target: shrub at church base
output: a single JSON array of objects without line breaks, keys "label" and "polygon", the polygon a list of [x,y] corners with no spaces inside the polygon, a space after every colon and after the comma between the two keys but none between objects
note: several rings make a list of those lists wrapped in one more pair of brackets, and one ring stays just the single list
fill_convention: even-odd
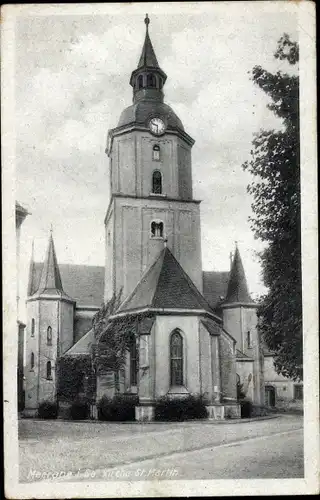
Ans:
[{"label": "shrub at church base", "polygon": [[156,401],[155,410],[155,420],[172,421],[182,421],[192,419],[200,419],[207,418],[207,410],[204,402],[202,396],[188,396],[187,398],[179,399],[174,399],[164,396]]},{"label": "shrub at church base", "polygon": [[38,418],[45,419],[56,419],[58,415],[58,407],[56,403],[51,401],[44,401],[39,404],[39,405],[37,413]]},{"label": "shrub at church base", "polygon": [[97,406],[98,410],[98,419],[106,421],[135,421],[135,408],[139,403],[137,396],[119,394],[111,398],[104,396],[99,401]]},{"label": "shrub at church base", "polygon": [[90,414],[90,404],[87,400],[83,399],[79,399],[75,401],[71,404],[70,411],[70,415],[71,419],[76,420],[84,420],[89,418]]}]

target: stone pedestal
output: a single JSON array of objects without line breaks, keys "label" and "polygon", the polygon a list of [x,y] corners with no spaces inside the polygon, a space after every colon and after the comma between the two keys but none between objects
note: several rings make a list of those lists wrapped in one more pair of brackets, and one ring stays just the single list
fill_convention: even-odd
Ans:
[{"label": "stone pedestal", "polygon": [[155,407],[150,405],[148,405],[143,406],[136,406],[135,409],[135,420],[143,422],[144,421],[153,421],[155,417]]},{"label": "stone pedestal", "polygon": [[224,418],[224,406],[222,405],[208,405],[206,407],[208,414],[208,419],[211,420],[223,420]]},{"label": "stone pedestal", "polygon": [[241,408],[240,404],[236,404],[226,404],[224,405],[225,411],[224,409],[225,414],[225,418],[231,418],[229,419],[237,418],[241,418]]}]

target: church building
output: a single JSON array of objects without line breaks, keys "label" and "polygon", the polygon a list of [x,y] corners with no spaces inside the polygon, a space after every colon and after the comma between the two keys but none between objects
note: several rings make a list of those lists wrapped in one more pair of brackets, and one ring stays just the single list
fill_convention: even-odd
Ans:
[{"label": "church building", "polygon": [[[149,19],[147,15],[145,39],[138,64],[130,79],[134,102],[121,112],[117,126],[109,131],[106,152],[109,158],[110,199],[105,218],[105,267],[62,264],[57,260],[52,232],[43,264],[31,261],[27,305],[25,388],[25,412],[31,414],[35,412],[40,401],[57,399],[57,362],[62,357],[89,356],[95,339],[91,321],[102,305],[121,292],[122,301],[110,319],[115,323],[125,320],[134,326],[134,344],[127,357],[127,364],[121,376],[121,392],[138,395],[139,399],[136,415],[137,420],[154,419],[154,402],[161,396],[180,398],[188,394],[204,396],[211,418],[238,417],[240,409],[237,400],[237,383],[241,383],[248,397],[257,404],[264,404],[263,357],[257,326],[256,305],[250,296],[239,250],[235,247],[230,272],[206,272],[201,269],[200,201],[193,198],[192,173],[192,148],[195,142],[171,107],[164,102],[164,88],[167,76],[160,67],[149,36]],[[113,395],[109,373],[98,373],[96,383],[97,400],[104,395]]]}]

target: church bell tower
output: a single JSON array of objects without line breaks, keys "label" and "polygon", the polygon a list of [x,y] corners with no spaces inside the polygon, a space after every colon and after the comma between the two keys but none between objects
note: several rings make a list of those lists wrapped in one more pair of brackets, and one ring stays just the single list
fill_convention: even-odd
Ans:
[{"label": "church bell tower", "polygon": [[106,152],[109,158],[110,200],[105,220],[106,250],[105,300],[121,290],[124,298],[133,290],[146,270],[150,267],[166,244],[200,291],[202,291],[202,273],[199,201],[193,199],[192,184],[191,151],[194,141],[186,132],[182,123],[171,107],[164,103],[164,94],[163,89],[168,75],[160,68],[149,34],[149,19],[147,14],[145,20],[146,29],[145,38],[140,58],[136,69],[132,72],[130,81],[133,91],[133,103],[121,113],[117,127],[109,131]]}]

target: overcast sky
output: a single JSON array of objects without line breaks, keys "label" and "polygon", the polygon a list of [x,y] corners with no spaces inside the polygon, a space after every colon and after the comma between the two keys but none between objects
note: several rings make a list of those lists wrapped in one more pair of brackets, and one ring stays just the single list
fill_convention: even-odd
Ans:
[{"label": "overcast sky", "polygon": [[[129,84],[130,73],[137,67],[145,35],[144,15],[148,10],[150,21],[149,32],[159,64],[168,76],[164,89],[166,101],[181,119],[187,132],[196,140],[193,150],[193,173],[194,197],[201,200],[201,222],[203,266],[204,270],[229,270],[229,252],[238,240],[251,292],[255,296],[263,291],[258,260],[254,252],[262,248],[253,236],[248,219],[251,213],[251,198],[245,189],[251,177],[240,166],[249,158],[253,133],[261,129],[280,128],[281,124],[266,107],[268,100],[250,79],[250,72],[256,63],[271,71],[283,70],[290,71],[284,63],[273,58],[278,39],[286,32],[297,41],[297,21],[293,8],[288,13],[285,9],[294,2],[284,2],[284,9],[276,12],[270,5],[275,2],[231,2],[180,7],[176,4],[103,5],[104,14],[87,15],[76,13],[74,6],[68,15],[52,10],[50,15],[31,15],[18,17],[16,27],[16,106],[17,200],[31,212],[22,226],[21,251],[21,298],[27,286],[27,269],[34,237],[36,260],[43,260],[51,223],[59,262],[104,265],[104,218],[109,201],[108,184],[108,159],[104,152],[108,129],[116,126],[122,110],[132,103],[132,89]],[[99,13],[99,3],[94,7]]]}]

